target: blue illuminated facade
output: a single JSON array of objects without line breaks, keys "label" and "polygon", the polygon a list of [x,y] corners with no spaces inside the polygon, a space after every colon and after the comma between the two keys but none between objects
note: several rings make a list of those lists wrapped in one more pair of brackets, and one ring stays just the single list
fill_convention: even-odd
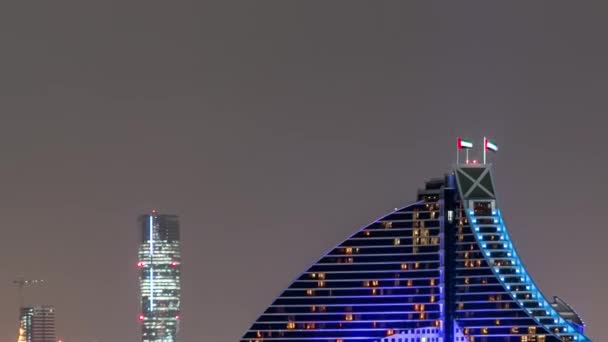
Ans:
[{"label": "blue illuminated facade", "polygon": [[426,183],[425,189],[419,191],[416,203],[390,213],[360,230],[325,255],[292,283],[264,312],[244,335],[240,342],[287,341],[362,342],[441,342],[456,341],[479,342],[544,342],[591,341],[584,333],[584,324],[576,312],[563,300],[556,298],[551,301],[543,295],[525,268],[513,244],[498,206],[490,165],[465,164],[455,166],[450,174]]}]

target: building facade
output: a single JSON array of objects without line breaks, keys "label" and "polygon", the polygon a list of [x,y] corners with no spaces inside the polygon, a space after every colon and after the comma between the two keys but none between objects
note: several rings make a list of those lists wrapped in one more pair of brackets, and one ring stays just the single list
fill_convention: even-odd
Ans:
[{"label": "building facade", "polygon": [[181,271],[180,236],[179,221],[177,215],[163,215],[153,212],[139,217],[139,226],[141,230],[141,238],[138,255],[138,260],[141,312],[139,317],[142,327],[142,342],[173,342],[177,341],[179,326],[181,282]]},{"label": "building facade", "polygon": [[243,336],[240,342],[286,342],[290,341],[359,342],[538,342],[591,341],[584,333],[584,324],[576,312],[559,297],[551,300],[542,293],[523,264],[508,233],[497,199],[490,165],[464,164],[455,166],[446,176],[428,181],[423,189],[418,191],[416,202],[390,213],[360,230],[325,255],[297,278],[263,313]]},{"label": "building facade", "polygon": [[20,321],[18,342],[56,342],[55,321],[55,311],[53,307],[49,306],[36,306],[32,307],[23,307],[20,311]]}]

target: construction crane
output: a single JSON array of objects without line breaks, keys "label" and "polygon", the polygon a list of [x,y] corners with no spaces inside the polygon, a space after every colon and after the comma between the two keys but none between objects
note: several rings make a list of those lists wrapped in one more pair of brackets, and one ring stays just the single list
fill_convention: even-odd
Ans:
[{"label": "construction crane", "polygon": [[13,285],[14,284],[18,287],[19,295],[19,307],[23,309],[24,303],[24,296],[23,292],[25,287],[34,285],[39,284],[44,282],[44,280],[40,279],[26,279],[22,277],[19,278],[13,281]]}]

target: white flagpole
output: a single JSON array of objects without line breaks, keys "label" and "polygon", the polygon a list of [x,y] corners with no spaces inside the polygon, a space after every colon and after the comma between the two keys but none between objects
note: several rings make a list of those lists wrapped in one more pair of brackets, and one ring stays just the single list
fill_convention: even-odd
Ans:
[{"label": "white flagpole", "polygon": [[484,166],[486,163],[486,157],[487,143],[487,139],[488,138],[484,137],[483,142],[483,154]]},{"label": "white flagpole", "polygon": [[469,148],[466,148],[466,164],[470,163],[469,162]]}]

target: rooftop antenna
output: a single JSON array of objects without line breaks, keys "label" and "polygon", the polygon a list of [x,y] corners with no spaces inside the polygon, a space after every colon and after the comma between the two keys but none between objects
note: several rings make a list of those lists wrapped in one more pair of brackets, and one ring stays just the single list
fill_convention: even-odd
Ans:
[{"label": "rooftop antenna", "polygon": [[20,309],[24,307],[24,289],[25,287],[34,285],[39,284],[44,282],[44,280],[40,279],[26,279],[22,277],[19,278],[13,281],[13,285],[14,284],[18,287],[19,295],[19,305]]}]

